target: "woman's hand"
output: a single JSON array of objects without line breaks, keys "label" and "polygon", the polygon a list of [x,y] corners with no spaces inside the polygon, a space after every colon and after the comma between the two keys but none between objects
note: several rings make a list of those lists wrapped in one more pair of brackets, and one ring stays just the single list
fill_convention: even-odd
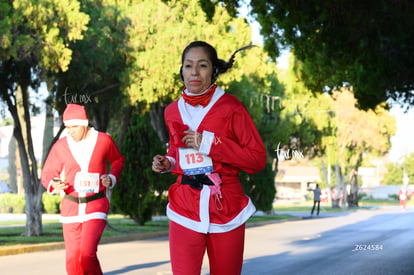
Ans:
[{"label": "woman's hand", "polygon": [[201,144],[202,138],[202,134],[199,133],[194,131],[188,130],[183,132],[186,134],[182,139],[183,143],[184,143],[189,147],[191,147],[197,150],[199,150]]},{"label": "woman's hand", "polygon": [[153,159],[152,166],[152,170],[155,172],[164,172],[170,170],[171,166],[171,164],[167,157],[159,155],[156,155]]}]

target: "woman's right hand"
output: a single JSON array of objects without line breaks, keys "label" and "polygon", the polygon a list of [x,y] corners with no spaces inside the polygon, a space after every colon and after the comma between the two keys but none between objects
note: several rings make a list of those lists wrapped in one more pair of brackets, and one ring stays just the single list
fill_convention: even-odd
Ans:
[{"label": "woman's right hand", "polygon": [[164,172],[170,170],[171,166],[171,164],[167,157],[159,155],[155,155],[157,156],[154,156],[152,164],[152,170],[155,172]]}]

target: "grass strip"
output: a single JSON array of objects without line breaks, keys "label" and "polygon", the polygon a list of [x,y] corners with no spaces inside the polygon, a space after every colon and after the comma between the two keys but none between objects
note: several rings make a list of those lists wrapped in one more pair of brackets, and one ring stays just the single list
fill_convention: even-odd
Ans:
[{"label": "grass strip", "polygon": [[[25,229],[25,222],[4,222],[0,223],[0,247],[34,244],[39,244],[59,242],[63,242],[62,229],[62,225],[58,221],[48,220],[43,223],[43,235],[36,237],[31,237],[23,236]],[[108,215],[108,222],[109,226],[104,230],[102,237],[102,242],[106,242],[109,238],[122,240],[129,236],[136,236],[140,234],[144,235],[162,233],[168,233],[168,219],[161,219],[147,222],[145,225],[141,226],[136,223],[130,218],[120,215]],[[252,216],[247,223],[253,225],[264,222],[282,220],[290,218],[290,215],[266,215],[262,216]]]}]

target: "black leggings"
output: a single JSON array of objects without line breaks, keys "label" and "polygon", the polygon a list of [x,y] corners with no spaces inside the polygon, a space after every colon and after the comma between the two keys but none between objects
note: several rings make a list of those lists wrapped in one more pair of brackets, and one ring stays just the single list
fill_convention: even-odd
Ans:
[{"label": "black leggings", "polygon": [[313,214],[316,204],[318,205],[317,208],[317,215],[319,215],[320,205],[320,201],[316,201],[315,199],[314,204],[311,212],[311,216]]}]

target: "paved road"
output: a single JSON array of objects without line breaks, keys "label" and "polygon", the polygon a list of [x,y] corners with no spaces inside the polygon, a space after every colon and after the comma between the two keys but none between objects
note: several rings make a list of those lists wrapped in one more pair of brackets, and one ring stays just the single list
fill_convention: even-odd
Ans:
[{"label": "paved road", "polygon": [[[391,209],[362,210],[344,215],[336,215],[324,213],[318,218],[309,218],[307,213],[303,213],[303,220],[271,224],[247,229],[246,235],[245,260],[242,275],[293,275],[297,274],[346,275],[352,274],[363,275],[385,275],[414,274],[414,210],[403,212],[397,208]],[[125,274],[150,275],[164,275],[171,274],[168,250],[168,241],[166,237],[149,240],[142,240],[133,242],[101,245],[99,249],[99,256],[101,260],[105,275]],[[64,267],[64,250],[40,252],[0,257],[0,274],[5,275],[24,275],[31,274],[54,275],[65,274]],[[208,261],[205,257],[202,274],[208,274]]]}]

